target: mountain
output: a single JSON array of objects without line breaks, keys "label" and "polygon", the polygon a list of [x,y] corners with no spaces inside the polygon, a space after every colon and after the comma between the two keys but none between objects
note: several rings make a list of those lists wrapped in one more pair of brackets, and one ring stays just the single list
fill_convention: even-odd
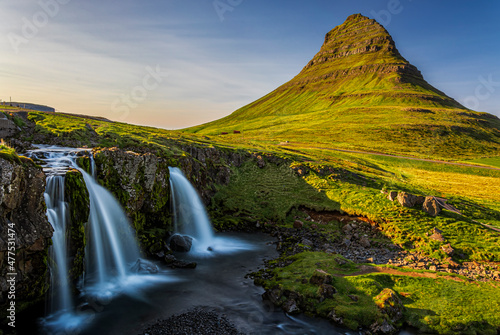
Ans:
[{"label": "mountain", "polygon": [[[308,64],[294,78],[263,97],[239,109],[227,117],[186,130],[186,131],[208,135],[227,133],[228,141],[255,141],[270,144],[289,141],[290,145],[317,146],[332,148],[365,150],[425,157],[437,157],[442,158],[492,156],[500,154],[500,120],[492,115],[469,110],[425,81],[419,70],[405,59],[398,51],[392,38],[385,28],[375,21],[359,14],[348,16],[345,22],[327,33],[323,46]],[[236,130],[242,134],[232,134]]]}]

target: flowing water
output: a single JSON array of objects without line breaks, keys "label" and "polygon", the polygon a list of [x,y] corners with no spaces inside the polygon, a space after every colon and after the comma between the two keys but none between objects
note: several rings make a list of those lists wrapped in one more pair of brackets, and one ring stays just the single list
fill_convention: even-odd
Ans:
[{"label": "flowing water", "polygon": [[64,176],[58,175],[51,175],[47,177],[46,190],[44,196],[47,208],[47,217],[54,230],[52,240],[52,245],[49,251],[50,257],[53,262],[51,265],[51,291],[50,295],[51,299],[50,306],[52,314],[58,311],[67,311],[73,307],[72,295],[68,278],[68,262],[66,233],[68,221],[67,208],[67,204],[64,200]]},{"label": "flowing water", "polygon": [[[59,331],[71,329],[78,329],[89,324],[89,320],[94,318],[94,314],[88,314],[89,301],[106,301],[124,293],[155,282],[163,282],[171,280],[165,277],[140,275],[131,269],[140,258],[140,253],[134,232],[123,210],[111,193],[97,183],[94,178],[76,165],[76,159],[79,153],[88,149],[78,149],[42,146],[38,149],[30,152],[30,156],[44,161],[44,170],[47,175],[47,183],[45,195],[48,219],[54,229],[50,251],[51,284],[49,314],[41,323],[46,331]],[[78,169],[82,174],[89,194],[90,210],[86,231],[85,272],[80,288],[81,295],[75,298],[69,280],[68,258],[69,242],[67,238],[69,230],[68,214],[68,205],[64,200],[64,176],[69,168]],[[92,158],[92,175],[95,170],[95,164]]]},{"label": "flowing water", "polygon": [[[140,274],[130,270],[141,255],[133,231],[117,200],[94,180],[95,164],[91,156],[92,176],[76,166],[76,157],[82,149],[73,149],[42,146],[30,154],[45,161],[44,170],[48,176],[45,198],[48,218],[54,228],[53,245],[51,249],[51,313],[41,321],[41,334],[136,334],[158,319],[182,313],[194,307],[202,306],[222,313],[242,331],[248,334],[337,334],[345,332],[330,325],[327,321],[287,315],[270,304],[262,301],[263,289],[254,285],[252,280],[245,277],[249,272],[257,270],[264,260],[277,257],[277,253],[269,236],[262,234],[226,234],[214,233],[203,205],[196,191],[179,169],[170,168],[173,211],[178,232],[193,237],[193,247],[190,252],[176,255],[178,259],[197,262],[198,266],[194,269],[169,269],[160,267],[157,274]],[[67,218],[68,206],[64,201],[64,175],[69,168],[78,168],[83,176],[90,196],[90,215],[86,229],[87,239],[84,277],[81,282],[79,295],[73,295],[68,278],[68,242],[66,238],[69,224]]]}]

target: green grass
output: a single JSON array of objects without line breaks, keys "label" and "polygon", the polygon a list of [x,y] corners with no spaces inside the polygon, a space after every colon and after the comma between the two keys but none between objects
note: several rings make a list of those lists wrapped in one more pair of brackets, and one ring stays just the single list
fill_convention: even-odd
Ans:
[{"label": "green grass", "polygon": [[221,217],[247,217],[254,221],[264,222],[269,221],[283,223],[292,209],[296,209],[302,206],[317,210],[339,210],[339,204],[327,198],[325,194],[310,186],[303,180],[295,176],[291,168],[286,163],[276,163],[267,162],[265,167],[258,168],[256,161],[249,161],[239,168],[234,168],[230,183],[226,186],[220,186],[209,208],[216,220]]},{"label": "green grass", "polygon": [[14,149],[3,143],[3,139],[2,142],[0,145],[0,157],[10,161],[20,162],[20,161],[19,157]]},{"label": "green grass", "polygon": [[[356,330],[359,326],[369,327],[374,321],[384,318],[373,299],[385,288],[393,289],[400,297],[405,307],[404,321],[424,332],[430,332],[444,334],[474,334],[478,333],[495,334],[500,325],[500,290],[494,282],[486,283],[468,282],[458,277],[454,280],[441,275],[436,278],[412,277],[412,271],[407,271],[405,276],[381,273],[375,273],[363,275],[349,276],[357,270],[357,266],[349,262],[337,262],[339,256],[318,252],[305,252],[289,257],[295,262],[283,268],[272,269],[273,278],[262,282],[267,289],[278,285],[283,290],[289,290],[300,293],[306,300],[305,305],[311,306],[309,312],[326,317],[333,308],[336,315],[342,317],[346,326]],[[333,275],[333,285],[338,292],[332,297],[319,303],[318,287],[309,283],[309,279],[317,268]],[[350,296],[356,296],[356,302]]]},{"label": "green grass", "polygon": [[500,168],[500,157],[491,157],[487,158],[482,158],[469,161],[466,161],[466,163],[473,163]]}]

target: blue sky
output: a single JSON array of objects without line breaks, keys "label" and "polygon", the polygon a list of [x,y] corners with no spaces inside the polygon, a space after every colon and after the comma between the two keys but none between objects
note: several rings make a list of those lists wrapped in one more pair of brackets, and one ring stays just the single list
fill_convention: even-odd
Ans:
[{"label": "blue sky", "polygon": [[117,0],[102,1],[88,0],[0,0],[2,15],[0,30],[2,49],[0,56],[0,99],[48,104],[61,111],[103,116],[114,120],[173,129],[204,123],[227,115],[240,107],[257,99],[295,76],[320,48],[327,32],[343,22],[350,14],[359,13],[378,20],[392,35],[401,54],[419,68],[428,82],[472,109],[491,113],[500,116],[500,1],[488,1],[367,0],[361,1],[314,0],[310,1],[212,0],[151,0],[147,1]]}]

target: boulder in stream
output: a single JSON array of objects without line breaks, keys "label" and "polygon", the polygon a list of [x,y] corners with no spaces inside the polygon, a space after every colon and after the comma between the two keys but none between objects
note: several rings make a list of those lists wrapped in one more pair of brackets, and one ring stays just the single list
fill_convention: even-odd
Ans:
[{"label": "boulder in stream", "polygon": [[186,252],[190,251],[192,244],[192,237],[186,235],[174,234],[170,239],[169,245],[171,249],[171,250],[181,252]]}]

